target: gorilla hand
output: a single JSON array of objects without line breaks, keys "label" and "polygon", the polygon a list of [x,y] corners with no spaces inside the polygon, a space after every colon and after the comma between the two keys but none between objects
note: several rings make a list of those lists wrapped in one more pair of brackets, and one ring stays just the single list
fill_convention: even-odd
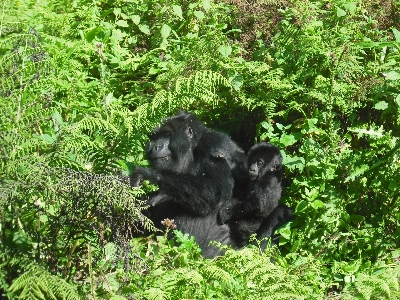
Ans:
[{"label": "gorilla hand", "polygon": [[159,191],[152,193],[149,198],[148,203],[148,204],[153,207],[156,206],[161,203],[167,200],[169,200],[168,199],[167,195],[166,195],[160,191]]},{"label": "gorilla hand", "polygon": [[133,187],[137,187],[141,184],[143,180],[149,180],[151,183],[156,184],[158,183],[160,179],[160,175],[154,169],[150,169],[141,167],[136,167],[130,176],[130,185]]}]

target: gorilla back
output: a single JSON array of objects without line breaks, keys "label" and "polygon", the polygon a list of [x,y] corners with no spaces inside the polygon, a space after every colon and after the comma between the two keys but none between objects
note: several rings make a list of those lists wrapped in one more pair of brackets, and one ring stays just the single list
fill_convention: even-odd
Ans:
[{"label": "gorilla back", "polygon": [[226,244],[231,244],[228,225],[218,225],[216,215],[220,207],[232,198],[234,185],[239,184],[246,176],[246,157],[244,153],[227,135],[213,131],[206,127],[192,114],[181,112],[174,116],[167,119],[155,129],[146,148],[146,153],[152,168],[148,169],[137,167],[130,176],[131,186],[138,186],[142,180],[146,179],[159,186],[159,191],[150,195],[149,201],[151,218],[156,226],[161,226],[161,221],[167,218],[174,219],[178,229],[194,236],[203,250],[203,256],[212,257],[218,254],[218,248],[209,248],[208,243],[213,240]]}]

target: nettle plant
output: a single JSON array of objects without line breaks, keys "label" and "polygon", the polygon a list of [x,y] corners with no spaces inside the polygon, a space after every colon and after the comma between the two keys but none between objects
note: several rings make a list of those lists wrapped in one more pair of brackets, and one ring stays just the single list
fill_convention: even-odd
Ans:
[{"label": "nettle plant", "polygon": [[229,45],[226,32],[229,8],[222,3],[217,3],[207,0],[195,1],[190,3],[183,1],[129,1],[118,3],[101,2],[97,9],[96,16],[98,20],[97,25],[82,31],[86,41],[94,45],[97,58],[93,62],[93,75],[104,77],[105,82],[114,86],[114,94],[117,98],[122,97],[124,103],[133,109],[144,103],[151,102],[154,92],[162,88],[167,90],[174,86],[175,80],[181,76],[186,76],[198,70],[208,70],[213,68],[214,62],[222,55],[229,55],[236,48]]},{"label": "nettle plant", "polygon": [[[369,269],[372,263],[382,259],[389,263],[398,258],[397,252],[391,252],[398,246],[398,207],[395,200],[400,193],[396,183],[399,179],[399,89],[400,71],[399,51],[400,33],[395,27],[389,31],[379,31],[360,4],[354,3],[348,4],[337,1],[327,7],[320,2],[306,3],[297,8],[284,11],[286,17],[272,43],[274,48],[272,67],[281,69],[282,82],[291,84],[290,90],[283,95],[270,119],[261,123],[258,129],[260,140],[267,140],[281,147],[284,153],[284,163],[287,169],[288,187],[283,197],[284,202],[295,208],[296,220],[278,231],[282,234],[281,241],[292,254],[306,251],[334,266],[325,273],[335,281],[351,281],[354,274]],[[308,6],[313,13],[307,13],[304,9]],[[318,20],[313,14],[319,12]],[[295,19],[299,26],[293,24]]]}]

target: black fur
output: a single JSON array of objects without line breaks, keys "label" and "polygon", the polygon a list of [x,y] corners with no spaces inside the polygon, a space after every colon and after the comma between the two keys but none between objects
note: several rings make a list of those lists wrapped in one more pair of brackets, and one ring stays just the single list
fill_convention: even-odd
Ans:
[{"label": "black fur", "polygon": [[[280,223],[275,220],[276,219],[271,213],[277,213],[280,209],[274,210],[278,207],[282,189],[282,180],[283,172],[282,157],[278,148],[272,144],[266,143],[260,143],[255,145],[249,150],[248,163],[248,181],[245,195],[240,202],[234,199],[220,209],[218,217],[220,224],[226,223],[230,224],[231,234],[238,246],[244,246],[248,241],[251,234],[258,232],[258,238],[265,237],[270,237]],[[270,218],[270,223],[266,220]],[[265,221],[265,225],[261,227]]]},{"label": "black fur", "polygon": [[161,226],[161,221],[165,219],[173,219],[178,229],[195,237],[197,242],[203,250],[203,256],[212,257],[219,253],[218,249],[207,244],[213,240],[226,244],[233,244],[230,238],[229,227],[224,224],[217,224],[217,214],[222,205],[230,201],[233,195],[235,181],[238,185],[246,176],[246,155],[227,135],[213,131],[206,127],[192,114],[181,112],[175,116],[167,119],[155,129],[146,148],[147,157],[150,161],[151,168],[136,167],[130,177],[131,185],[137,187],[144,178],[159,186],[159,190],[151,195],[149,199],[151,219],[156,226]]}]

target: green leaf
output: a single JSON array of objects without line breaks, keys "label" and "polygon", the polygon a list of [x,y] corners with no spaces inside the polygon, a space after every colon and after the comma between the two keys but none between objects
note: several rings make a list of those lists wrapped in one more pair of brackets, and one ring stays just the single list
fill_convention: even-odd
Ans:
[{"label": "green leaf", "polygon": [[225,57],[228,57],[232,52],[232,47],[230,45],[224,46],[222,45],[218,47],[218,51]]},{"label": "green leaf", "polygon": [[350,3],[345,3],[343,6],[344,8],[352,14],[354,14],[356,10],[357,6],[357,3],[355,2],[348,2]]},{"label": "green leaf", "polygon": [[314,209],[316,209],[323,208],[325,205],[322,201],[318,200],[316,200],[312,202],[311,205]]},{"label": "green leaf", "polygon": [[60,125],[62,125],[64,123],[61,115],[58,111],[55,111],[52,116],[52,119],[53,117],[55,121]]},{"label": "green leaf", "polygon": [[113,68],[118,68],[121,62],[119,58],[114,56],[112,56],[110,60],[110,63]]},{"label": "green leaf", "polygon": [[40,220],[40,222],[45,223],[49,220],[48,219],[47,215],[43,214],[41,214],[39,218]]},{"label": "green leaf", "polygon": [[351,221],[355,224],[357,224],[365,220],[365,217],[361,215],[351,215]]},{"label": "green leaf", "polygon": [[116,41],[122,41],[126,35],[126,33],[117,28],[114,28],[112,31],[112,39],[114,39]]},{"label": "green leaf", "polygon": [[398,94],[395,99],[395,103],[400,107],[400,94]]},{"label": "green leaf", "polygon": [[306,201],[302,200],[303,201],[300,201],[297,205],[295,209],[295,214],[298,213],[302,212],[306,209],[308,205]]},{"label": "green leaf", "polygon": [[200,20],[202,20],[205,16],[203,12],[201,11],[194,11],[194,13],[193,13],[195,17],[196,17]]},{"label": "green leaf", "polygon": [[54,143],[55,139],[51,136],[47,134],[39,135],[34,134],[33,136],[41,140],[42,140],[47,143],[50,144]]},{"label": "green leaf", "polygon": [[202,2],[202,6],[207,13],[211,7],[211,5],[210,0],[203,0]]},{"label": "green leaf", "polygon": [[116,22],[116,26],[117,25],[121,27],[129,27],[128,23],[126,22],[128,21],[123,20],[119,20]]},{"label": "green leaf", "polygon": [[346,15],[346,11],[338,7],[337,10],[337,15],[338,17],[342,17]]},{"label": "green leaf", "polygon": [[277,233],[281,234],[281,236],[288,240],[290,239],[291,233],[290,223],[291,224],[290,222],[283,225],[283,226],[279,228],[276,232]]},{"label": "green leaf", "polygon": [[181,19],[183,19],[182,10],[181,6],[175,5],[171,6],[173,7],[173,11],[175,15],[179,17]]},{"label": "green leaf", "polygon": [[283,134],[280,139],[280,141],[284,147],[286,147],[292,145],[296,143],[298,139],[293,135],[291,134]]},{"label": "green leaf", "polygon": [[55,216],[56,211],[55,210],[53,205],[47,205],[47,207],[46,212],[51,215],[54,216]]},{"label": "green leaf", "polygon": [[140,31],[142,31],[144,34],[149,35],[150,33],[150,27],[149,29],[148,25],[144,24],[142,24],[138,26]]},{"label": "green leaf", "polygon": [[377,110],[383,110],[387,109],[388,105],[388,103],[384,101],[379,101],[381,102],[376,103],[374,107]]},{"label": "green leaf", "polygon": [[348,213],[344,211],[345,212],[343,212],[340,214],[341,220],[345,222],[347,224],[349,224],[351,219],[349,214]]},{"label": "green leaf", "polygon": [[108,106],[112,103],[117,101],[118,100],[114,97],[112,92],[110,92],[105,98],[104,100],[106,105],[107,106]]},{"label": "green leaf", "polygon": [[290,157],[292,156],[287,155],[283,155],[284,158],[283,163],[286,167],[293,171],[294,170],[297,168],[298,169],[301,171],[303,170],[305,165],[305,161],[304,158],[296,156]]},{"label": "green leaf", "polygon": [[392,30],[396,40],[396,42],[399,42],[400,44],[400,31],[398,29],[394,28],[392,28]]},{"label": "green leaf", "polygon": [[85,37],[86,41],[90,42],[95,38],[98,33],[100,33],[103,29],[103,27],[99,26],[97,27],[96,27],[92,29],[88,32],[85,35]]},{"label": "green leaf", "polygon": [[387,73],[386,72],[385,79],[388,80],[399,80],[400,78],[400,74],[395,71],[391,71]]},{"label": "green leaf", "polygon": [[171,31],[171,27],[166,24],[163,24],[161,28],[161,32],[160,32],[163,39],[167,39],[169,36]]},{"label": "green leaf", "polygon": [[400,257],[400,249],[395,249],[391,254],[391,255],[393,258],[397,258]]},{"label": "green leaf", "polygon": [[121,13],[121,8],[114,8],[113,11],[114,14],[117,18]]},{"label": "green leaf", "polygon": [[166,49],[168,44],[168,40],[167,39],[163,39],[159,47],[162,49]]},{"label": "green leaf", "polygon": [[154,75],[159,73],[160,71],[161,70],[152,66],[151,68],[150,66],[149,73],[150,75]]},{"label": "green leaf", "polygon": [[137,25],[140,23],[140,16],[138,15],[132,15],[131,18],[132,22]]},{"label": "green leaf", "polygon": [[240,90],[242,85],[243,85],[243,78],[241,74],[237,73],[232,76],[229,77],[229,80],[233,88],[237,91],[239,91]]},{"label": "green leaf", "polygon": [[126,300],[128,299],[124,297],[119,295],[114,295],[108,300]]}]

